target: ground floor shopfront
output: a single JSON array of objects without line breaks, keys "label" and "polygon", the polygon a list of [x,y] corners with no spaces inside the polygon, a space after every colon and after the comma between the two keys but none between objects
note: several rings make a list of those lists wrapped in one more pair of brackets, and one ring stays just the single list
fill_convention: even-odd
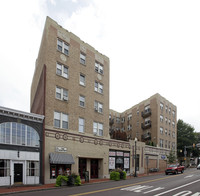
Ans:
[{"label": "ground floor shopfront", "polygon": [[[45,159],[44,169],[45,183],[55,183],[56,177],[61,174],[70,174],[74,173],[80,175],[81,179],[84,179],[86,174],[89,176],[89,179],[101,178],[109,178],[110,173],[113,169],[120,168],[128,173],[132,173],[135,169],[135,142],[128,142],[110,139],[105,139],[98,137],[93,137],[85,135],[76,134],[72,133],[53,130],[46,130],[45,137]],[[140,142],[137,142],[136,152],[137,162],[138,168],[137,166],[138,173],[144,173],[144,166],[143,155],[141,155],[144,151],[144,143]]]}]

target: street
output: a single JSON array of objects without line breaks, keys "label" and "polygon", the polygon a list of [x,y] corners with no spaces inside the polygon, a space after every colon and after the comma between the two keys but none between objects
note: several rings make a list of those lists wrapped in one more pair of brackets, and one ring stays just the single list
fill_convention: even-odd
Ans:
[{"label": "street", "polygon": [[35,196],[33,195],[42,196],[70,196],[93,195],[98,196],[107,195],[111,196],[113,195],[118,196],[122,195],[129,196],[129,195],[134,196],[142,195],[155,196],[159,196],[163,195],[168,196],[200,196],[200,170],[194,169],[187,169],[183,174],[173,175],[168,175],[162,174],[143,177],[137,178],[133,178],[121,181],[112,181],[101,183],[79,186],[81,187],[68,187],[34,192],[30,192],[14,194],[12,195],[19,196]]}]

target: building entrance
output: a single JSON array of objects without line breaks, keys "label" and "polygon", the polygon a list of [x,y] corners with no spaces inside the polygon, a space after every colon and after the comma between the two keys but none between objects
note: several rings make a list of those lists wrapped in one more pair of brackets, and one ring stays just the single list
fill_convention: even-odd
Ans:
[{"label": "building entrance", "polygon": [[98,160],[96,159],[92,159],[91,162],[91,178],[98,178]]},{"label": "building entrance", "polygon": [[84,179],[85,177],[85,172],[87,171],[87,167],[86,160],[85,158],[80,158],[79,161],[79,172],[81,179]]},{"label": "building entrance", "polygon": [[23,164],[20,164],[16,163],[18,164],[14,164],[14,183],[22,183],[23,181]]}]

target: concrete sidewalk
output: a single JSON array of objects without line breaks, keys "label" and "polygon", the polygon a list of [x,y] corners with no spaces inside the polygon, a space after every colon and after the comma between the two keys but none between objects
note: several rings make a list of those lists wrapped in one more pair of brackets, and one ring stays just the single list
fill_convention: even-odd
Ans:
[{"label": "concrete sidewalk", "polygon": [[[16,193],[23,192],[37,191],[42,190],[53,189],[57,189],[60,187],[56,187],[55,184],[46,184],[44,185],[24,185],[12,186],[0,187],[0,195],[4,195]],[[90,179],[90,181],[89,182],[85,182],[85,180],[82,180],[82,185],[97,183],[100,183],[110,181],[110,179]],[[149,175],[157,175],[162,173],[164,172],[157,172],[153,173],[149,173]],[[138,177],[149,176],[146,174],[139,174]],[[127,176],[127,180],[128,179],[134,178],[134,176]]]}]

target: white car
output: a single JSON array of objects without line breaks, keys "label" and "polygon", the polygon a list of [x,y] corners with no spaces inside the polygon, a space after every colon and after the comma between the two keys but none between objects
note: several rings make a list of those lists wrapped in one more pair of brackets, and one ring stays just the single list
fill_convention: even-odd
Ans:
[{"label": "white car", "polygon": [[200,169],[200,163],[197,167],[197,169]]}]

